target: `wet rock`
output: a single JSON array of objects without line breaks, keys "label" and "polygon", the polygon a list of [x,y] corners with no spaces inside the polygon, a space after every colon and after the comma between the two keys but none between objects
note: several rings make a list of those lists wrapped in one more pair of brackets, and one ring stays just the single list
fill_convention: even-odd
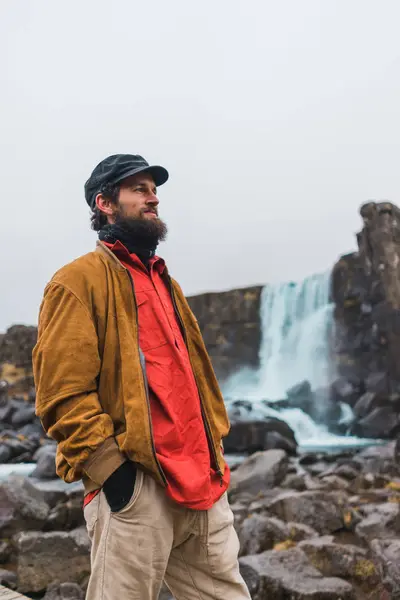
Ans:
[{"label": "wet rock", "polygon": [[400,540],[398,539],[376,540],[371,541],[371,549],[375,558],[379,563],[384,584],[390,594],[390,599],[397,600],[400,598]]},{"label": "wet rock", "polygon": [[242,453],[251,454],[258,451],[273,449],[282,449],[295,456],[297,449],[297,444],[294,433],[288,424],[281,420],[276,418],[271,417],[261,421],[257,420],[249,421],[232,421],[229,435],[224,440],[224,449],[226,453]]},{"label": "wet rock", "polygon": [[375,408],[379,407],[380,402],[380,398],[373,392],[367,392],[361,396],[354,405],[353,410],[355,417],[359,419],[364,417],[368,415]]},{"label": "wet rock", "polygon": [[286,475],[288,467],[288,458],[285,452],[281,450],[272,450],[263,452],[257,452],[248,458],[232,473],[230,491],[231,495],[234,496],[244,492],[255,495],[264,490],[279,485]]},{"label": "wet rock", "polygon": [[314,567],[310,564],[305,553],[296,548],[283,551],[268,551],[258,555],[239,558],[241,571],[252,592],[253,600],[355,600],[356,596],[351,585],[339,578],[325,577]]},{"label": "wet rock", "polygon": [[15,573],[11,571],[3,569],[0,569],[0,584],[3,585],[12,590],[15,590],[17,587],[17,577]]},{"label": "wet rock", "polygon": [[316,492],[302,492],[298,493],[290,492],[285,493],[270,502],[268,509],[269,511],[285,522],[292,521],[300,523],[311,527],[321,534],[331,533],[342,528],[344,524],[343,517],[343,511],[337,499],[331,494],[318,491]]},{"label": "wet rock", "polygon": [[75,583],[71,583],[67,582],[67,583],[56,584],[52,584],[48,587],[45,595],[43,600],[84,600],[85,595],[83,590],[79,585]]},{"label": "wet rock", "polygon": [[[81,528],[68,532],[24,532],[16,535],[14,539],[17,548],[18,560],[17,572],[18,576],[18,588],[22,593],[31,592],[38,592],[47,588],[50,584],[63,582],[67,575],[69,582],[80,584],[86,580],[90,573],[90,545],[85,528]],[[66,564],[69,568],[66,574]]]},{"label": "wet rock", "polygon": [[273,549],[276,544],[289,538],[289,530],[286,524],[278,519],[259,515],[253,515],[244,520],[238,534],[240,543],[240,556],[252,554],[258,554],[267,550]]},{"label": "wet rock", "polygon": [[26,478],[15,475],[9,477],[6,482],[0,482],[0,534],[2,538],[7,537],[19,531],[34,529],[41,529],[45,522],[49,512],[49,507],[44,501],[43,496]]},{"label": "wet rock", "polygon": [[356,422],[352,428],[352,433],[363,437],[378,438],[390,438],[393,432],[398,430],[399,424],[399,416],[396,410],[390,406],[382,406],[374,408],[374,409],[364,417]]},{"label": "wet rock", "polygon": [[335,544],[332,536],[323,536],[323,537],[306,540],[299,543],[298,548],[305,552],[313,566],[319,570],[324,576],[331,577],[341,577],[353,580],[367,588],[377,586],[380,580],[378,569],[374,562],[368,559],[366,550],[354,545],[348,544]]}]

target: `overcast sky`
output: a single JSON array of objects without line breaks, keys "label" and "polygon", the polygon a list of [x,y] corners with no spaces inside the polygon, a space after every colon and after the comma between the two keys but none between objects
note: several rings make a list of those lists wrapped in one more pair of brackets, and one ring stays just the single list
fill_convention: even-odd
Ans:
[{"label": "overcast sky", "polygon": [[95,165],[107,155],[120,152],[142,154],[152,163],[162,163],[170,172],[170,181],[159,190],[160,211],[170,228],[169,240],[158,249],[187,294],[299,278],[331,268],[338,256],[355,249],[355,233],[362,226],[357,208],[368,199],[387,199],[400,204],[400,1],[394,0],[148,0],[0,0],[0,136],[1,192],[0,331],[15,323],[36,324],[38,308],[44,286],[58,268],[94,247],[96,236],[90,229],[88,208],[83,197],[83,185]]}]

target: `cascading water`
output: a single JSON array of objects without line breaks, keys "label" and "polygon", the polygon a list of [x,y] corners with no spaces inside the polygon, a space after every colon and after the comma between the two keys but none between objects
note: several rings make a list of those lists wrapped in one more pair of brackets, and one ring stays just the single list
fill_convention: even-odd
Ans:
[{"label": "cascading water", "polygon": [[[260,310],[262,337],[260,352],[260,366],[258,372],[244,370],[231,377],[224,387],[224,396],[229,398],[228,406],[238,398],[250,400],[252,407],[251,412],[239,409],[243,418],[248,420],[272,416],[285,420],[292,428],[299,444],[305,447],[359,446],[370,441],[330,434],[324,425],[315,423],[310,416],[298,408],[276,410],[270,405],[275,401],[285,399],[288,389],[306,379],[314,391],[320,388],[327,388],[334,377],[333,371],[329,355],[329,342],[330,332],[333,326],[333,305],[329,302],[330,282],[330,272],[311,276],[300,283],[285,283],[265,286],[262,292]],[[351,410],[347,407],[343,408],[343,420],[351,418]]]},{"label": "cascading water", "polygon": [[331,378],[327,339],[332,320],[332,306],[329,302],[329,293],[330,277],[327,273],[322,275],[314,275],[305,279],[302,283],[288,283],[265,287],[262,292],[261,307],[262,342],[260,352],[260,366],[259,393],[270,400],[285,398],[287,389],[303,380],[308,380],[312,388],[324,387],[328,385]]}]

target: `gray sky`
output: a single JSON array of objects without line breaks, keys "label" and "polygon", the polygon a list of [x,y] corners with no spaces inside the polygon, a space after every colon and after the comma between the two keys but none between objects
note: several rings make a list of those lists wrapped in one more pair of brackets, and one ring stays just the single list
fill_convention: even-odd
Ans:
[{"label": "gray sky", "polygon": [[304,277],[330,268],[339,255],[355,249],[355,232],[361,228],[358,206],[369,199],[387,199],[400,204],[399,174],[400,142],[400,2],[396,0],[150,0],[143,2],[130,0],[0,0],[0,123],[1,197],[0,331],[15,323],[35,324],[43,288],[57,268],[93,248],[96,237],[89,227],[89,212],[83,196],[83,184],[93,167],[107,155],[118,152],[138,153],[169,168],[170,180],[160,191],[160,211],[170,227],[169,240],[159,249],[187,294]]}]

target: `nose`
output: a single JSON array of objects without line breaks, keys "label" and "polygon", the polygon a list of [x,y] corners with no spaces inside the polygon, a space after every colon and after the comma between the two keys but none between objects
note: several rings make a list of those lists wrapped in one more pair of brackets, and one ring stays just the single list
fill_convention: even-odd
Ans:
[{"label": "nose", "polygon": [[156,194],[152,191],[150,191],[146,199],[146,204],[150,204],[154,206],[158,206],[159,204],[159,200]]}]

